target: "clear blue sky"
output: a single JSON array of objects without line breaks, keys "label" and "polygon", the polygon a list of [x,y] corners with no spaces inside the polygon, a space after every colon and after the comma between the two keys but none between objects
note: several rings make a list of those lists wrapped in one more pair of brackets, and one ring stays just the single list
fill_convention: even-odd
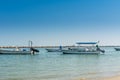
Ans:
[{"label": "clear blue sky", "polygon": [[29,44],[26,42],[31,39],[34,43],[34,45],[71,45],[79,41],[97,41],[99,40],[101,45],[120,45],[120,0],[0,0],[0,45],[25,45]]}]

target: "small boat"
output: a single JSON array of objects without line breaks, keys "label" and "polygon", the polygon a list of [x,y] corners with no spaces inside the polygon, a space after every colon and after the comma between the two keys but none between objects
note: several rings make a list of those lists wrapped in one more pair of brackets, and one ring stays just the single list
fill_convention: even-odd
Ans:
[{"label": "small boat", "polygon": [[53,48],[47,48],[46,50],[49,52],[62,52],[62,46],[60,46],[59,49]]},{"label": "small boat", "polygon": [[[79,42],[76,44],[80,45],[75,48],[68,48],[68,50],[62,50],[63,54],[100,54],[101,52],[104,53],[105,51],[99,48],[97,44],[99,42]],[[79,46],[81,45],[86,45],[84,46]],[[89,46],[87,46],[88,44]],[[91,45],[92,46],[90,46],[90,45]]]},{"label": "small boat", "polygon": [[45,49],[49,52],[61,52],[63,50],[58,49],[54,49],[50,48],[52,49]]},{"label": "small boat", "polygon": [[113,48],[117,51],[120,51],[120,48]]},{"label": "small boat", "polygon": [[16,47],[16,49],[15,50],[5,49],[0,49],[0,54],[9,55],[22,55],[35,54],[37,52],[38,52],[40,51],[32,47],[32,42],[30,43],[31,45],[29,50],[22,49],[24,50],[20,50],[20,48]]},{"label": "small boat", "polygon": [[10,50],[0,50],[0,54],[2,54],[6,55],[4,54],[9,55],[7,54],[11,55],[15,55],[20,54],[22,55],[33,54],[33,51],[22,51]]}]

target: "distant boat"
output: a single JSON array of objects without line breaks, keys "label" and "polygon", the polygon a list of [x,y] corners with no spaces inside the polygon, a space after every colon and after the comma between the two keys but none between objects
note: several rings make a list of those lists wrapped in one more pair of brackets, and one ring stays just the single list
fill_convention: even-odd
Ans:
[{"label": "distant boat", "polygon": [[[100,54],[101,52],[104,53],[105,51],[100,49],[97,44],[99,42],[79,42],[76,44],[80,45],[75,48],[68,48],[68,50],[62,50],[63,54]],[[86,45],[84,46],[79,46],[81,45]],[[87,46],[88,44],[89,46]],[[90,45],[91,45],[92,46],[90,46]]]},{"label": "distant boat", "polygon": [[8,50],[0,50],[0,54],[9,54],[14,55],[21,54],[22,55],[33,54],[33,52],[31,51],[20,51]]},{"label": "distant boat", "polygon": [[16,47],[16,49],[15,50],[5,49],[0,49],[0,54],[2,54],[6,55],[4,54],[9,55],[22,55],[35,54],[37,52],[38,52],[40,51],[32,47],[32,42],[30,42],[30,49],[28,50],[24,50],[26,49],[20,50],[20,49]]},{"label": "distant boat", "polygon": [[120,51],[120,48],[113,48],[117,51]]},{"label": "distant boat", "polygon": [[59,49],[53,48],[47,48],[46,50],[49,52],[62,52],[62,46],[59,46]]},{"label": "distant boat", "polygon": [[61,52],[63,50],[58,49],[54,49],[50,48],[52,49],[45,49],[49,52]]}]

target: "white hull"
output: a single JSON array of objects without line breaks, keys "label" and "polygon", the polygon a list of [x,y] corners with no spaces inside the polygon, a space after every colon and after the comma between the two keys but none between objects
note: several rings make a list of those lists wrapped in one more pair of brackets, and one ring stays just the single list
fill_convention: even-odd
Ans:
[{"label": "white hull", "polygon": [[17,55],[17,54],[20,55],[20,54],[23,55],[32,54],[32,52],[30,51],[18,51],[6,50],[0,50],[0,54],[6,54]]},{"label": "white hull", "polygon": [[100,51],[95,51],[91,52],[93,51],[87,51],[89,52],[85,51],[76,51],[66,50],[61,51],[64,53],[62,54],[100,54]]},{"label": "white hull", "polygon": [[63,50],[57,49],[45,49],[49,52],[61,52]]}]

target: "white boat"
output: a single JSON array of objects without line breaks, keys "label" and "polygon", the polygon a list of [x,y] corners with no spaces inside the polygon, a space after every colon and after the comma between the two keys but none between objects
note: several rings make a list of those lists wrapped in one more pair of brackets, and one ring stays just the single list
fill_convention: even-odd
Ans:
[{"label": "white boat", "polygon": [[[63,54],[100,54],[101,52],[104,53],[105,51],[100,49],[98,46],[98,43],[97,45],[98,42],[78,42],[80,43],[76,43],[79,45],[75,48],[68,48],[68,50],[62,50]],[[85,46],[80,46],[83,45]]]},{"label": "white boat", "polygon": [[5,54],[3,55],[7,54],[14,55],[20,54],[24,55],[29,54],[33,54],[33,52],[31,51],[20,51],[8,50],[0,50],[0,54]]},{"label": "white boat", "polygon": [[34,54],[37,52],[39,52],[39,50],[33,48],[32,46],[32,42],[30,42],[30,49],[28,50],[24,50],[26,49],[21,50],[21,49],[16,47],[16,49],[15,50],[11,49],[13,50],[9,49],[0,49],[0,54],[2,54],[6,55],[4,54],[9,55],[21,55]]},{"label": "white boat", "polygon": [[59,50],[58,48],[47,48],[46,50],[49,52],[62,52],[62,46],[59,46]]},{"label": "white boat", "polygon": [[52,49],[45,49],[49,52],[61,52],[63,50],[58,49],[54,49],[50,48]]},{"label": "white boat", "polygon": [[35,54],[36,52],[40,52],[36,49],[32,48],[29,49],[31,50],[14,50],[8,49],[10,50],[6,49],[8,50],[4,49],[0,49],[0,54],[3,54],[6,55],[4,54],[9,55],[22,55]]}]

